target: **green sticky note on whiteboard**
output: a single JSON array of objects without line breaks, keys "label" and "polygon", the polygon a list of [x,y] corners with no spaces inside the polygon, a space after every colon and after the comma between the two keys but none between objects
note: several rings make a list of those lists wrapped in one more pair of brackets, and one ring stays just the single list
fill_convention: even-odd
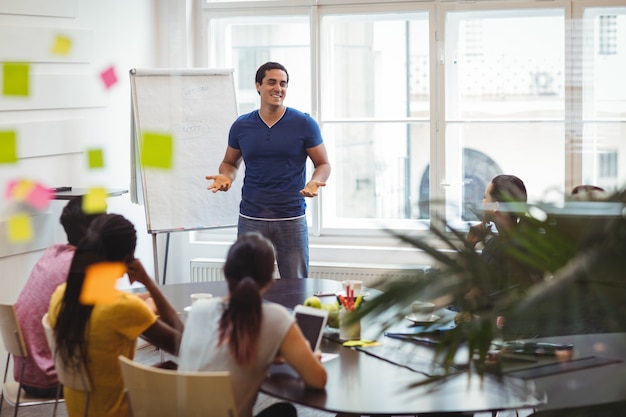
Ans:
[{"label": "green sticky note on whiteboard", "polygon": [[104,167],[104,160],[103,153],[102,149],[88,149],[87,152],[88,161],[88,165],[90,169],[96,169]]},{"label": "green sticky note on whiteboard", "polygon": [[13,96],[29,96],[29,65],[25,63],[9,63],[5,62],[3,65],[3,94]]},{"label": "green sticky note on whiteboard", "polygon": [[142,134],[141,149],[141,166],[146,167],[165,169],[171,169],[172,165],[172,151],[173,143],[172,136],[168,134],[146,132]]},{"label": "green sticky note on whiteboard", "polygon": [[0,131],[0,163],[17,163],[17,146],[16,133],[13,131]]}]

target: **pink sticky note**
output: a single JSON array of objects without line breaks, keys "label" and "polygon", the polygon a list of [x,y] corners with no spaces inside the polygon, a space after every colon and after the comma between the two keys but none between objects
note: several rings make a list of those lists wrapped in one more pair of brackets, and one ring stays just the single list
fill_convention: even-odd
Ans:
[{"label": "pink sticky note", "polygon": [[46,187],[41,184],[36,183],[30,192],[27,197],[27,202],[36,209],[40,210],[44,210],[48,207],[49,203],[53,196],[53,191],[47,187]]},{"label": "pink sticky note", "polygon": [[34,182],[27,180],[22,179],[18,180],[11,180],[8,185],[6,191],[5,195],[7,199],[13,199],[19,201],[25,201],[35,186]]},{"label": "pink sticky note", "polygon": [[100,74],[101,78],[104,83],[106,88],[108,89],[109,88],[116,83],[117,83],[117,77],[115,71],[115,67],[111,66]]},{"label": "pink sticky note", "polygon": [[24,179],[10,181],[6,190],[5,197],[10,200],[23,201],[29,204],[34,208],[39,210],[43,210],[47,208],[51,199],[53,198],[53,191],[47,187],[39,183]]}]

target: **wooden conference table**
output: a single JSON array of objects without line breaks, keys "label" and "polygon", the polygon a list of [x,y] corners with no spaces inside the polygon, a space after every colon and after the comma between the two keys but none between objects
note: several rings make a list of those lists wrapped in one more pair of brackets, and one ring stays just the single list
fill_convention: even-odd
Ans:
[{"label": "wooden conference table", "polygon": [[[524,408],[549,410],[598,405],[626,400],[626,333],[589,334],[553,337],[534,340],[558,343],[570,343],[574,345],[572,360],[561,365],[549,357],[532,362],[533,356],[529,356],[528,361],[504,363],[504,380],[487,373],[482,381],[474,374],[470,377],[461,369],[438,382],[415,387],[410,385],[428,380],[442,371],[432,362],[434,346],[412,343],[380,336],[381,346],[354,349],[342,346],[336,339],[336,333],[329,333],[322,343],[321,350],[325,353],[335,353],[337,357],[326,361],[324,365],[328,373],[328,382],[325,390],[308,390],[288,365],[274,365],[261,389],[266,394],[306,406],[334,413],[361,415],[399,415],[450,412],[478,412]],[[341,283],[335,280],[311,279],[276,280],[265,295],[265,299],[293,308],[315,293],[333,293],[341,290]],[[181,311],[190,303],[190,294],[197,292],[208,292],[216,296],[226,295],[228,291],[225,281],[163,285],[161,289],[175,307]],[[370,289],[365,289],[372,297],[380,292]],[[362,327],[366,333],[367,323],[363,322]]]}]

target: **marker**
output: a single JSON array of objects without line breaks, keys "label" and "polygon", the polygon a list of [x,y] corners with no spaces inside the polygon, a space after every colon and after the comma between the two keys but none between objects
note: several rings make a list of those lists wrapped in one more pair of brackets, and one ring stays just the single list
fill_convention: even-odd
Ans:
[{"label": "marker", "polygon": [[63,186],[59,187],[52,188],[50,189],[54,192],[58,192],[71,191],[72,189],[72,187],[70,186]]}]

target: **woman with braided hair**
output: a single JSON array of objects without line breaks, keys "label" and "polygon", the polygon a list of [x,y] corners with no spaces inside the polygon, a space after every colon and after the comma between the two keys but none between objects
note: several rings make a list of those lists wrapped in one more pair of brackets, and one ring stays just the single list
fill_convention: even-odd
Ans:
[{"label": "woman with braided hair", "polygon": [[[183,324],[176,312],[146,272],[139,260],[135,259],[136,231],[131,222],[118,214],[104,214],[92,222],[85,236],[79,244],[71,264],[67,282],[58,286],[51,298],[49,312],[49,322],[54,331],[57,351],[64,363],[68,365],[80,360],[85,363],[92,387],[89,402],[89,416],[128,417],[128,409],[124,396],[124,386],[117,355],[133,358],[138,336],[142,336],[158,347],[177,355],[183,328]],[[119,262],[125,264],[127,273],[131,282],[139,282],[145,286],[157,307],[158,317],[140,296],[118,290],[114,301],[105,303],[81,304],[80,297],[88,267],[101,262]],[[70,417],[83,415],[86,397],[83,392],[64,387],[64,393],[67,411]]]}]

